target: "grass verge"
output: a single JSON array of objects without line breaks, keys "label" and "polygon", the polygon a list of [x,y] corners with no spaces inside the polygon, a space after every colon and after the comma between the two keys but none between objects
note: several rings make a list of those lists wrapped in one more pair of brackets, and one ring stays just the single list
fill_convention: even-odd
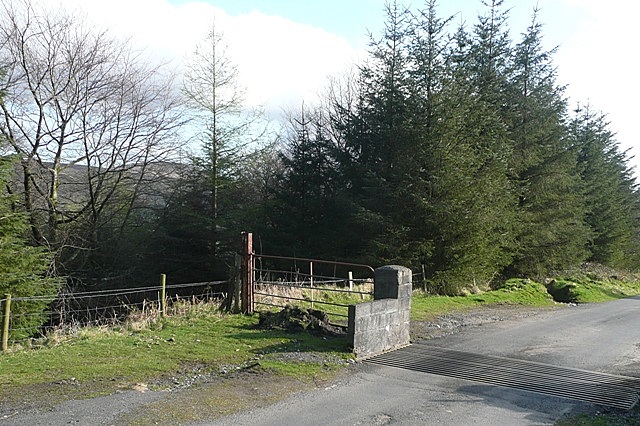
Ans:
[{"label": "grass verge", "polygon": [[580,414],[576,415],[566,416],[556,422],[554,426],[621,426],[640,425],[640,407],[636,406],[631,410],[627,412],[618,411],[606,413],[598,413],[594,415]]},{"label": "grass verge", "polygon": [[[197,313],[159,319],[141,329],[131,324],[117,328],[93,328],[79,329],[71,333],[54,335],[30,348],[0,354],[0,409],[17,411],[21,409],[50,407],[69,399],[83,399],[130,389],[151,389],[160,390],[178,386],[190,381],[197,385],[215,382],[249,370],[263,378],[270,377],[278,383],[288,383],[286,389],[299,389],[310,383],[326,381],[352,356],[346,352],[346,338],[319,338],[308,333],[289,334],[283,331],[257,329],[258,316],[229,315],[221,314],[212,307],[209,311],[200,308]],[[233,403],[224,413],[238,407]]]},{"label": "grass verge", "polygon": [[598,265],[591,265],[578,271],[572,271],[568,273],[560,274],[555,278],[550,280],[547,286],[550,293],[563,302],[585,303],[602,302],[637,295],[640,291],[640,275],[617,272]]},{"label": "grass verge", "polygon": [[530,306],[552,306],[556,303],[543,284],[528,279],[511,279],[504,284],[502,288],[482,293],[462,296],[435,296],[422,293],[414,293],[412,300],[412,310],[411,319],[417,321],[427,321],[448,313],[456,311],[464,311],[489,305],[504,304]]},{"label": "grass verge", "polygon": [[527,279],[510,279],[499,288],[492,291],[483,292],[461,296],[436,296],[414,292],[412,304],[412,320],[420,321],[429,320],[453,311],[462,311],[489,305],[502,304],[532,306],[552,306],[557,303],[588,303],[601,302],[639,295],[640,291],[640,275],[615,271],[599,265],[586,265],[581,269],[558,273],[555,277],[547,279],[542,283]]}]

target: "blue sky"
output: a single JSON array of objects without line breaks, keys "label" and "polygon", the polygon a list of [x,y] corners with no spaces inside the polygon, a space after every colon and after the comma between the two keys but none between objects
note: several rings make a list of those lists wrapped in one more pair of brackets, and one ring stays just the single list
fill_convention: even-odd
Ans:
[{"label": "blue sky", "polygon": [[[312,102],[327,83],[328,77],[340,75],[363,58],[367,43],[367,33],[379,34],[384,22],[384,0],[58,0],[64,5],[82,9],[91,18],[114,32],[132,36],[136,43],[175,63],[179,67],[181,62],[204,36],[215,17],[216,27],[223,30],[233,58],[238,65],[249,103],[263,105],[270,111],[299,107],[301,101]],[[529,23],[533,9],[538,5],[548,48],[560,46],[555,58],[559,83],[567,85],[567,94],[573,102],[589,103],[594,109],[607,113],[613,129],[624,148],[631,148],[640,165],[640,145],[635,128],[637,104],[640,94],[635,67],[638,36],[637,18],[640,14],[640,2],[624,0],[504,0],[505,7],[510,8],[512,36],[516,40]],[[480,0],[440,0],[438,9],[441,16],[456,15],[455,21],[473,25],[479,13],[484,10]],[[408,0],[402,4],[420,8],[425,2]]]}]

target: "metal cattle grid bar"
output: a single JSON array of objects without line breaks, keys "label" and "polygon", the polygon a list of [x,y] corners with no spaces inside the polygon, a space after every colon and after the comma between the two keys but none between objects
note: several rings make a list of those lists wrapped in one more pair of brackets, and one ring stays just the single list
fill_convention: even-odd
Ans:
[{"label": "metal cattle grid bar", "polygon": [[551,365],[529,361],[475,354],[435,347],[424,344],[413,345],[368,359],[369,363],[388,366],[473,381],[547,395],[629,410],[637,403],[640,390],[640,379]]}]

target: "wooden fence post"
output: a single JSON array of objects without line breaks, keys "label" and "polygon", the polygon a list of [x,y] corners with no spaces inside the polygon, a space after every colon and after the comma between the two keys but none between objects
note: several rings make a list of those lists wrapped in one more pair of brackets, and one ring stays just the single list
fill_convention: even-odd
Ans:
[{"label": "wooden fence post", "polygon": [[161,274],[161,293],[160,302],[161,312],[161,316],[164,317],[166,316],[166,274]]},{"label": "wooden fence post", "polygon": [[9,324],[10,320],[10,315],[11,295],[6,293],[5,299],[3,319],[2,336],[2,351],[8,351]]},{"label": "wooden fence post", "polygon": [[310,284],[311,292],[310,290],[311,305],[311,309],[314,309],[314,289],[313,266],[313,262],[311,261],[309,262],[310,280]]},{"label": "wooden fence post", "polygon": [[242,256],[236,252],[235,257],[235,268],[233,288],[233,304],[232,313],[239,313],[241,310],[240,303],[242,283]]},{"label": "wooden fence post", "polygon": [[241,303],[241,309],[244,314],[252,314],[254,309],[253,302],[253,276],[254,262],[252,238],[252,233],[246,232],[242,232],[242,239],[242,285],[241,294],[242,298]]}]

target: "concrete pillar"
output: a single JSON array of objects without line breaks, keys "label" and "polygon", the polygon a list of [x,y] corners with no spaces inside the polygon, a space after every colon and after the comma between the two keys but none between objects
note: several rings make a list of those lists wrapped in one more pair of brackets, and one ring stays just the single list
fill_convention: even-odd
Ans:
[{"label": "concrete pillar", "polygon": [[412,287],[412,271],[406,267],[394,265],[380,267],[375,270],[374,289],[374,300],[391,298],[396,299],[411,299]]},{"label": "concrete pillar", "polygon": [[354,352],[358,358],[365,358],[402,347],[411,343],[409,334],[412,284],[412,273],[410,269],[400,266],[391,265],[379,268],[375,270],[374,293],[374,301],[349,306],[349,337]]}]

